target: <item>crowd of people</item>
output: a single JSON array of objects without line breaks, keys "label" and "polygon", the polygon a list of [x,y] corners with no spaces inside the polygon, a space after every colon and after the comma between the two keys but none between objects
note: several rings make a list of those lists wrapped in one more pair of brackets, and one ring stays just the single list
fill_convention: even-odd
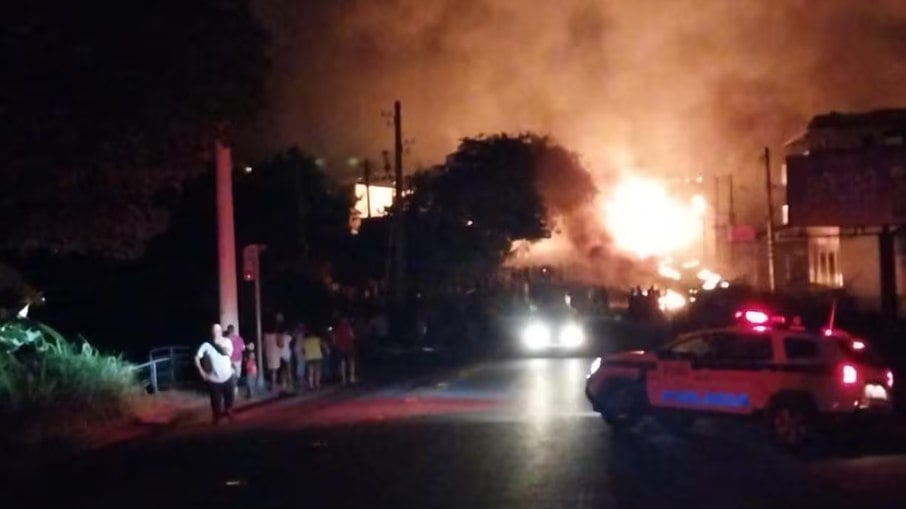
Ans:
[{"label": "crowd of people", "polygon": [[[349,319],[339,315],[330,326],[309,328],[300,322],[289,327],[282,314],[277,314],[269,330],[262,334],[265,376],[264,390],[283,394],[293,392],[305,387],[309,390],[319,390],[324,379],[336,375],[341,385],[357,383],[356,368],[357,333]],[[240,388],[244,389],[247,398],[252,398],[259,388],[258,361],[254,342],[246,343],[231,324],[224,331],[220,324],[213,324],[210,339],[200,345],[194,359],[194,364],[209,393],[213,420],[216,425],[222,419],[232,420],[234,402]]]}]

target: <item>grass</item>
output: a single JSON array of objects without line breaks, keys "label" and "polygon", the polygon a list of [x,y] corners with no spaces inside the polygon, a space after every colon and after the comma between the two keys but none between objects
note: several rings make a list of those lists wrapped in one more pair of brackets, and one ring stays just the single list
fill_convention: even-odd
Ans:
[{"label": "grass", "polygon": [[52,328],[38,322],[23,320],[17,320],[0,324],[0,430],[7,441],[28,443],[69,436],[130,416],[140,391],[132,365],[117,356],[104,355],[82,338],[77,342],[68,341]]}]

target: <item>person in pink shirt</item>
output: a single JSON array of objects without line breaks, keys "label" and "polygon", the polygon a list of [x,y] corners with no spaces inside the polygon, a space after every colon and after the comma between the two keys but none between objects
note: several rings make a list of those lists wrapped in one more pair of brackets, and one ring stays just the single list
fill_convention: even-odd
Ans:
[{"label": "person in pink shirt", "polygon": [[[236,332],[234,325],[231,324],[227,326],[224,336],[226,338],[231,342],[232,346],[231,362],[237,377],[242,376],[242,362],[245,345],[243,338]],[[246,384],[250,381],[246,380]]]}]

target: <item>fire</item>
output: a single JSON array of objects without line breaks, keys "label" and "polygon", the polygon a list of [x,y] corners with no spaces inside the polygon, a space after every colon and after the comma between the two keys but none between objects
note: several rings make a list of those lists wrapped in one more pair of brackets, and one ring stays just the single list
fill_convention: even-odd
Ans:
[{"label": "fire", "polygon": [[687,298],[683,295],[676,291],[671,289],[667,289],[664,294],[658,298],[658,305],[662,311],[670,313],[678,311],[685,307],[687,304]]},{"label": "fire", "polygon": [[605,224],[613,238],[616,246],[641,258],[661,258],[688,248],[696,241],[701,240],[702,230],[702,216],[705,204],[702,196],[697,196],[689,203],[682,202],[668,195],[666,188],[656,181],[637,177],[629,177],[617,185],[610,197],[606,199],[603,208]]}]

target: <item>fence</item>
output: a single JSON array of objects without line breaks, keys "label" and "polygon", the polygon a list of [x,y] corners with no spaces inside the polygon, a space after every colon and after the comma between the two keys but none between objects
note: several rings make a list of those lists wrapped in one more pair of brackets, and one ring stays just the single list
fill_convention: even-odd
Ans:
[{"label": "fence", "polygon": [[185,346],[176,346],[172,345],[152,349],[149,353],[149,361],[136,366],[136,371],[140,381],[150,392],[156,392],[177,387],[188,379],[186,371],[190,371],[192,361],[190,348]]}]

